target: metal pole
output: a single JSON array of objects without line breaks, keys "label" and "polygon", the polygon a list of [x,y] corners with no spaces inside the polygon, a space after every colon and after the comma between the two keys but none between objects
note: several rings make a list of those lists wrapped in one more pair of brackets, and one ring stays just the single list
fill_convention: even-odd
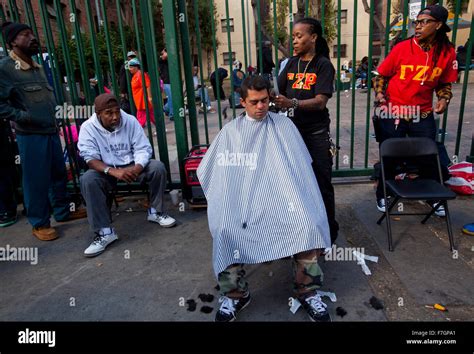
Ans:
[{"label": "metal pole", "polygon": [[[341,0],[338,0],[337,5],[338,3],[337,26],[337,54],[336,87],[337,87],[336,94],[336,145],[339,146],[340,136],[340,101],[341,79],[341,20]],[[336,170],[339,169],[339,153],[336,156]]]},{"label": "metal pole", "polygon": [[[452,43],[456,46],[457,33],[459,20],[459,16],[461,11],[461,1],[459,0],[456,3],[454,18],[454,21],[452,35]],[[443,115],[442,134],[441,138],[441,142],[444,144],[445,141],[447,124],[448,117],[449,105]]]},{"label": "metal pole", "polygon": [[42,1],[39,3],[40,7],[40,12],[43,26],[43,30],[45,34],[47,50],[49,55],[50,63],[52,74],[55,93],[56,98],[59,104],[63,104],[64,100],[64,96],[63,92],[61,75],[59,69],[58,59],[56,55],[55,48],[54,39],[53,41],[51,26],[49,21],[45,3]]},{"label": "metal pole", "polygon": [[367,98],[367,113],[366,118],[365,151],[365,158],[364,167],[367,168],[368,166],[368,157],[369,137],[370,115],[371,111],[372,95],[372,68],[373,62],[372,58],[373,46],[373,30],[374,8],[374,0],[371,0],[370,5],[370,11],[369,34],[368,57],[369,57],[368,68],[368,72],[367,83],[368,87]]},{"label": "metal pole", "polygon": [[36,38],[38,40],[39,46],[39,53],[37,56],[38,60],[41,65],[45,65],[44,64],[42,53],[42,47],[40,41],[40,37],[39,37],[37,28],[34,16],[32,9],[30,0],[23,0],[23,1],[25,12],[27,16],[27,21],[32,28]]},{"label": "metal pole", "polygon": [[289,10],[290,14],[289,15],[290,19],[289,26],[289,50],[290,48],[289,56],[290,58],[293,54],[293,44],[292,35],[294,18],[293,11],[293,5],[292,7],[293,0],[289,0]]},{"label": "metal pole", "polygon": [[[321,19],[322,31],[322,35],[325,36],[325,10],[326,4],[325,0],[321,0]],[[339,6],[339,12],[341,11]]]},{"label": "metal pole", "polygon": [[[127,46],[124,33],[122,17],[120,5],[120,0],[116,0],[116,9],[118,17],[118,26],[120,35],[122,50],[122,52],[124,63],[127,59]],[[130,104],[132,114],[135,115],[136,113],[136,108],[134,104],[133,95],[132,96],[130,77],[129,73],[124,74],[126,77],[128,97],[128,100]]]},{"label": "metal pole", "polygon": [[[221,105],[220,100],[220,79],[218,73],[218,65],[217,50],[216,35],[212,36],[213,46],[214,64],[215,70],[216,92],[216,96],[218,111],[218,119],[219,129],[222,129]],[[212,33],[216,33],[215,29],[214,6],[214,0],[209,0],[209,4],[211,23],[211,29]]]},{"label": "metal pole", "polygon": [[161,92],[158,60],[157,55],[158,51],[156,47],[155,30],[153,19],[153,11],[151,2],[146,0],[141,0],[142,19],[144,28],[144,39],[148,64],[149,72],[157,74],[155,75],[150,75],[151,89],[150,95],[152,96],[153,106],[153,111],[155,119],[155,126],[157,134],[156,138],[159,151],[160,160],[165,166],[168,172],[168,181],[171,182],[169,155],[167,144],[167,140],[165,124],[165,117],[163,111],[163,100]]},{"label": "metal pole", "polygon": [[[384,57],[388,57],[387,56],[389,52],[389,42],[390,44],[389,37],[390,33],[391,15],[391,0],[387,0],[386,26],[385,35],[385,44]],[[355,2],[355,6],[357,6],[357,2]]]},{"label": "metal pole", "polygon": [[230,101],[235,103],[232,105],[233,117],[234,119],[236,117],[236,113],[235,106],[240,103],[238,102],[234,102],[234,87],[233,68],[232,64],[233,64],[232,50],[231,43],[231,38],[229,20],[229,11],[228,0],[225,0],[226,12],[226,26],[227,30],[228,48],[228,54],[230,79],[231,83],[230,96]]},{"label": "metal pole", "polygon": [[153,135],[150,120],[149,98],[148,90],[146,84],[146,80],[144,62],[142,54],[140,39],[140,35],[138,23],[138,16],[137,9],[136,0],[132,0],[132,9],[134,26],[137,43],[137,47],[139,60],[141,64],[140,69],[141,80],[144,93],[144,98],[146,117],[146,121],[148,136],[153,152],[153,158],[155,157]]},{"label": "metal pole", "polygon": [[184,184],[185,179],[184,164],[184,159],[189,151],[186,131],[185,120],[184,103],[181,86],[182,84],[180,68],[180,64],[178,46],[178,34],[176,26],[176,15],[175,2],[172,0],[163,0],[163,16],[164,20],[166,44],[168,54],[170,80],[172,89],[173,105],[174,110],[177,114],[174,115],[178,158],[180,170],[181,183]]},{"label": "metal pole", "polygon": [[183,58],[186,90],[187,94],[187,103],[188,107],[190,128],[192,145],[199,145],[199,135],[197,119],[197,115],[195,101],[196,101],[195,97],[191,58],[191,53],[189,35],[186,5],[185,0],[178,0],[178,11],[180,19],[179,24],[181,36],[181,46],[183,54]]},{"label": "metal pole", "polygon": [[[204,79],[202,59],[201,36],[199,22],[198,0],[194,0],[195,27],[196,33],[198,52],[198,57],[200,76],[200,81],[202,84],[201,90],[206,90]],[[208,129],[207,112],[207,108],[204,103],[203,111],[204,117],[205,136],[206,140],[206,144],[209,144],[209,134]],[[244,49],[245,47],[245,33],[244,35]],[[243,23],[244,31],[245,29],[245,23]],[[204,92],[203,95],[204,97]]]},{"label": "metal pole", "polygon": [[97,77],[99,88],[99,93],[104,93],[104,89],[103,76],[98,50],[98,46],[94,24],[92,14],[91,6],[89,1],[84,1],[84,5],[85,3],[86,15],[90,33],[91,48],[94,62],[95,73]]},{"label": "metal pole", "polygon": [[279,68],[278,51],[278,45],[277,26],[277,5],[276,0],[273,0],[273,29],[274,39],[275,59],[275,70],[278,75]]},{"label": "metal pole", "polygon": [[[408,15],[409,0],[404,0],[403,14],[402,33],[402,38],[405,39],[407,35],[407,31]],[[372,6],[371,9],[372,11]],[[372,26],[372,23],[371,24]]]},{"label": "metal pole", "polygon": [[85,55],[84,48],[82,40],[82,35],[80,29],[80,24],[77,20],[77,11],[76,6],[74,0],[70,0],[70,7],[71,13],[73,17],[73,26],[75,38],[76,39],[78,59],[79,63],[84,94],[88,105],[92,105],[93,104],[90,90],[90,86],[87,69],[87,65],[85,61]]},{"label": "metal pole", "polygon": [[458,156],[459,154],[462,130],[464,114],[466,100],[468,79],[469,79],[469,68],[471,61],[472,57],[472,53],[474,38],[474,14],[471,18],[470,34],[469,37],[470,39],[468,45],[466,59],[466,65],[464,73],[464,78],[463,82],[460,109],[459,116],[457,133],[456,138],[455,151],[455,155]]},{"label": "metal pole", "polygon": [[[252,44],[251,40],[250,21],[249,10],[249,6],[248,2],[246,4],[247,20],[248,38],[248,42],[247,40],[248,45],[249,57],[249,65],[252,66],[252,53],[251,46],[252,48],[251,42]],[[246,1],[251,1],[252,0],[248,0]]]},{"label": "metal pole", "polygon": [[108,56],[109,65],[113,90],[115,95],[118,96],[119,94],[119,89],[117,83],[115,70],[115,66],[112,47],[111,41],[106,12],[105,4],[104,0],[101,0],[100,4],[102,8],[103,14],[103,20],[105,35],[106,45]]},{"label": "metal pole", "polygon": [[259,73],[262,74],[263,72],[263,60],[262,45],[262,41],[261,22],[261,15],[260,10],[261,12],[260,0],[257,0],[257,17],[258,23],[257,28],[258,26],[258,38],[259,56],[258,60],[260,71]]},{"label": "metal pole", "polygon": [[351,109],[351,132],[350,163],[351,170],[354,166],[354,146],[355,138],[355,114],[356,76],[357,51],[357,23],[358,5],[358,1],[354,1],[353,16],[353,48],[352,65],[351,92],[352,96]]},{"label": "metal pole", "polygon": [[246,26],[245,7],[245,0],[241,0],[242,20],[242,31],[243,39],[244,53],[244,57],[245,71],[247,74],[248,62],[247,44],[246,31]]},{"label": "metal pole", "polygon": [[10,15],[13,22],[20,22],[20,20],[17,6],[16,5],[16,1],[14,0],[8,0],[10,11]]}]

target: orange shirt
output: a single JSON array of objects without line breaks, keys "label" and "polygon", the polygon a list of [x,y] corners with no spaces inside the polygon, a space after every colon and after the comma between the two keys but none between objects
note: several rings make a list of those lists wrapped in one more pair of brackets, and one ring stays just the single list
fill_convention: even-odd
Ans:
[{"label": "orange shirt", "polygon": [[[131,85],[134,102],[137,110],[145,110],[144,89],[143,89],[141,72],[139,69],[133,76],[131,80]],[[153,108],[151,98],[150,81],[148,73],[144,73],[148,97],[149,101],[148,103],[150,111]]]}]

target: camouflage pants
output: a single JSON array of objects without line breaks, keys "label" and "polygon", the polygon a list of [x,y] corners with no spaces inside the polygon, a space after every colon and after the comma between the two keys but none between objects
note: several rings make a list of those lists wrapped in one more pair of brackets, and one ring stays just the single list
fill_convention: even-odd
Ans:
[{"label": "camouflage pants", "polygon": [[[294,289],[297,296],[304,296],[308,294],[313,294],[316,290],[322,286],[323,278],[323,273],[318,263],[317,257],[319,253],[318,249],[302,252],[294,255],[292,262],[294,278]],[[248,283],[245,278],[245,271],[242,264],[233,264],[227,268],[222,272],[218,274],[218,281],[220,294],[231,297],[239,297],[248,291]]]}]

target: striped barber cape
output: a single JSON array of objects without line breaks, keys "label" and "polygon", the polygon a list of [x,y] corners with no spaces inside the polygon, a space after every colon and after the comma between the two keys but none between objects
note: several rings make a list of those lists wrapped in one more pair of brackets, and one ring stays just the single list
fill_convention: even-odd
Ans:
[{"label": "striped barber cape", "polygon": [[223,127],[210,146],[198,169],[197,173],[208,203],[208,222],[213,241],[213,266],[216,276],[230,265],[239,263],[254,264],[282,258],[307,250],[331,247],[329,228],[325,209],[319,188],[311,166],[312,160],[301,136],[294,124],[285,116],[269,112],[261,122],[242,115]]}]

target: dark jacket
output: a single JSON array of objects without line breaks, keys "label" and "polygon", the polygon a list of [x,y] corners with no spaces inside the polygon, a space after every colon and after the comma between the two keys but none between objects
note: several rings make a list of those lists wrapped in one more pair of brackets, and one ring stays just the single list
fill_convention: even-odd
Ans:
[{"label": "dark jacket", "polygon": [[120,67],[119,75],[119,79],[120,93],[123,94],[128,94],[128,91],[127,80],[126,76],[129,75],[128,71],[125,67],[125,64],[121,64],[123,65]]},{"label": "dark jacket", "polygon": [[38,68],[34,67],[27,70],[16,68],[16,63],[12,58],[7,57],[0,60],[0,117],[10,120],[15,122],[15,129],[18,134],[55,134],[57,130],[55,117],[56,111],[56,100],[52,88],[48,82],[42,67]]},{"label": "dark jacket", "polygon": [[8,165],[10,166],[14,164],[15,146],[14,138],[10,127],[10,123],[8,120],[0,118],[0,168],[3,166]]},{"label": "dark jacket", "polygon": [[168,64],[168,60],[163,60],[159,59],[159,65],[160,77],[164,84],[170,84],[170,80]]},{"label": "dark jacket", "polygon": [[[225,69],[221,67],[219,67],[218,70],[217,69],[220,84],[222,84],[223,80],[228,76],[228,71]],[[216,73],[216,71],[214,71],[210,76],[210,80],[213,81],[217,80],[216,79],[215,75]]]}]

